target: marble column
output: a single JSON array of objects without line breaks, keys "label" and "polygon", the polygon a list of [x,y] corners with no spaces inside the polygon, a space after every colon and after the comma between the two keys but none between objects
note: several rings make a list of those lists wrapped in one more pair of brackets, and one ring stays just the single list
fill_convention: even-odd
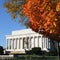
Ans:
[{"label": "marble column", "polygon": [[14,51],[15,49],[16,45],[15,47],[16,43],[15,45],[15,38],[14,41]]},{"label": "marble column", "polygon": [[6,49],[8,49],[8,39],[6,39]]},{"label": "marble column", "polygon": [[15,37],[14,44],[14,49],[17,49],[17,46],[16,39]]},{"label": "marble column", "polygon": [[16,45],[16,48],[14,49],[17,49],[17,38],[15,39],[16,43],[15,41]]},{"label": "marble column", "polygon": [[37,41],[37,47],[39,47],[39,36],[37,36],[38,43]]},{"label": "marble column", "polygon": [[19,39],[17,37],[17,49],[19,49]]},{"label": "marble column", "polygon": [[10,48],[13,49],[13,39],[11,39],[10,42],[11,43]]},{"label": "marble column", "polygon": [[27,39],[26,46],[28,50],[29,48],[29,37],[27,37]]},{"label": "marble column", "polygon": [[23,49],[25,49],[25,37],[23,37]]},{"label": "marble column", "polygon": [[16,38],[16,46],[18,50],[18,38]]},{"label": "marble column", "polygon": [[11,44],[10,43],[11,39],[9,39],[8,42],[8,49],[11,49]]},{"label": "marble column", "polygon": [[39,47],[42,48],[42,41],[41,36],[38,37],[39,41]]},{"label": "marble column", "polygon": [[48,48],[48,39],[46,37],[46,48]]},{"label": "marble column", "polygon": [[39,46],[39,36],[37,36],[38,44],[38,48]]},{"label": "marble column", "polygon": [[27,49],[27,37],[25,37],[24,44],[24,48]]},{"label": "marble column", "polygon": [[8,50],[9,48],[9,38],[8,40]]},{"label": "marble column", "polygon": [[14,39],[11,39],[11,46],[13,50],[14,47]]},{"label": "marble column", "polygon": [[12,43],[12,39],[10,39],[10,48],[12,49],[13,48]]},{"label": "marble column", "polygon": [[[18,44],[19,45],[19,38],[18,40]],[[19,46],[18,47],[18,49],[21,47]]]},{"label": "marble column", "polygon": [[48,47],[48,37],[47,39],[47,49]]},{"label": "marble column", "polygon": [[28,49],[32,48],[31,47],[31,38],[29,36],[29,44],[28,42],[29,46]]},{"label": "marble column", "polygon": [[50,38],[48,44],[49,42],[48,46],[50,50]]},{"label": "marble column", "polygon": [[42,50],[44,46],[43,43],[43,36],[41,36],[42,44]]},{"label": "marble column", "polygon": [[45,43],[44,41],[45,45],[45,49],[46,47],[46,37],[44,37]]},{"label": "marble column", "polygon": [[45,41],[43,36],[43,48],[45,48]]},{"label": "marble column", "polygon": [[30,45],[30,50],[32,47],[32,38],[30,36],[30,43],[29,41]]},{"label": "marble column", "polygon": [[35,37],[33,37],[33,47],[35,47]]},{"label": "marble column", "polygon": [[45,37],[43,35],[43,48],[45,48]]},{"label": "marble column", "polygon": [[31,48],[33,48],[35,44],[34,43],[34,37],[32,37],[31,42]]},{"label": "marble column", "polygon": [[38,39],[36,35],[35,40],[35,47],[38,47]]},{"label": "marble column", "polygon": [[48,37],[48,47],[50,50],[50,39]]},{"label": "marble column", "polygon": [[43,41],[43,36],[42,39],[42,50],[44,46]]},{"label": "marble column", "polygon": [[22,50],[23,48],[23,37],[21,43],[22,41]]},{"label": "marble column", "polygon": [[20,46],[22,50],[23,48],[23,38],[21,38],[20,42]]},{"label": "marble column", "polygon": [[35,36],[34,39],[34,47],[36,47],[36,42],[37,44],[36,38]]},{"label": "marble column", "polygon": [[20,37],[19,39],[19,50],[20,48]]},{"label": "marble column", "polygon": [[46,39],[46,49],[47,47],[47,37]]},{"label": "marble column", "polygon": [[12,39],[10,39],[10,49],[12,49],[13,48],[12,43]]}]

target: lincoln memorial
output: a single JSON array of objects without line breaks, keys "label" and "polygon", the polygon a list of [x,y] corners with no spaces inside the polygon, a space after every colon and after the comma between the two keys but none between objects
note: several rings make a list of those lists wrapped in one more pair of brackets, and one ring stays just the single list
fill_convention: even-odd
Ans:
[{"label": "lincoln memorial", "polygon": [[49,38],[46,37],[41,34],[39,34],[35,32],[30,29],[26,29],[22,30],[12,31],[12,34],[10,35],[6,35],[6,51],[9,51],[11,53],[25,53],[25,50],[30,50],[35,47],[40,47],[42,49],[40,50],[49,51],[49,48],[50,50],[52,46],[50,45],[52,44]]}]

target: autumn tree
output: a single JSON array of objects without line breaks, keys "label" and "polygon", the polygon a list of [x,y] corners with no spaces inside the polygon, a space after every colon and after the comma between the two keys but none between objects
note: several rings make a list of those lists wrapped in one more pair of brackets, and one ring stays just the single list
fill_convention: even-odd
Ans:
[{"label": "autumn tree", "polygon": [[40,1],[42,0],[27,0],[27,3],[23,5],[23,11],[26,17],[27,16],[28,16],[30,24],[30,28],[32,28],[32,30],[37,31],[35,32],[42,33],[44,35],[54,38],[54,40],[60,40],[60,19],[59,21],[60,17],[59,14],[60,16],[60,2],[58,1],[44,0]]},{"label": "autumn tree", "polygon": [[29,27],[29,23],[28,18],[27,19],[25,15],[24,17],[24,14],[22,10],[22,5],[26,3],[26,0],[5,0],[5,2],[3,6],[4,6],[5,9],[6,7],[7,12],[10,13],[11,17],[12,15],[13,20],[14,20],[19,17],[21,19],[17,21],[19,22],[17,23],[21,23],[25,25],[27,29]]},{"label": "autumn tree", "polygon": [[[32,30],[38,33],[43,34],[43,35],[51,38],[55,41],[60,41],[60,0],[6,0],[6,3],[5,1],[4,6],[11,15],[12,15],[13,19],[17,18],[18,15],[21,19],[20,21],[19,19],[19,22],[24,22],[27,27],[29,26]],[[22,19],[23,18],[27,18],[26,19]]]},{"label": "autumn tree", "polygon": [[[26,4],[23,5],[22,8],[23,8],[23,11],[25,16],[28,16],[29,19],[29,23],[30,25],[29,25],[32,30],[38,33],[43,34],[44,36],[50,37],[53,41],[56,41],[59,42],[60,41],[60,0],[26,0]],[[60,44],[57,44],[57,46]],[[59,52],[58,50],[57,50]],[[57,48],[58,49],[58,48]]]},{"label": "autumn tree", "polygon": [[[18,21],[20,22],[24,22],[24,23],[28,28],[28,26],[33,30],[38,33],[42,33],[43,35],[48,36],[52,38],[57,41],[60,41],[60,19],[59,21],[60,17],[60,1],[58,0],[41,0],[43,1],[39,0],[6,0],[5,4],[4,5],[4,6],[7,10],[12,16],[13,19],[17,18],[18,15],[21,19]],[[27,18],[24,20],[21,18],[23,18]]]}]

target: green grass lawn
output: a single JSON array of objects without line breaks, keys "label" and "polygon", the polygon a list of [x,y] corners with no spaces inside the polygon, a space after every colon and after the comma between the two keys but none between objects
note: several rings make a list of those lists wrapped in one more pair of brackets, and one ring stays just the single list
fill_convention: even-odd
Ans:
[{"label": "green grass lawn", "polygon": [[56,56],[44,56],[32,55],[19,55],[19,57],[10,58],[6,59],[0,59],[3,60],[58,60],[58,57]]}]

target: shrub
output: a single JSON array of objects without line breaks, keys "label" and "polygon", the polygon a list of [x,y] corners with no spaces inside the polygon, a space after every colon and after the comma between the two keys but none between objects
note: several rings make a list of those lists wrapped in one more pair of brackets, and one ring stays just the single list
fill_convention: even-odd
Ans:
[{"label": "shrub", "polygon": [[4,50],[2,46],[0,46],[0,55],[3,54],[3,50]]},{"label": "shrub", "polygon": [[37,47],[33,47],[35,48],[31,48],[33,49],[29,51],[26,51],[26,54],[32,54],[41,55],[42,53],[41,48]]}]

